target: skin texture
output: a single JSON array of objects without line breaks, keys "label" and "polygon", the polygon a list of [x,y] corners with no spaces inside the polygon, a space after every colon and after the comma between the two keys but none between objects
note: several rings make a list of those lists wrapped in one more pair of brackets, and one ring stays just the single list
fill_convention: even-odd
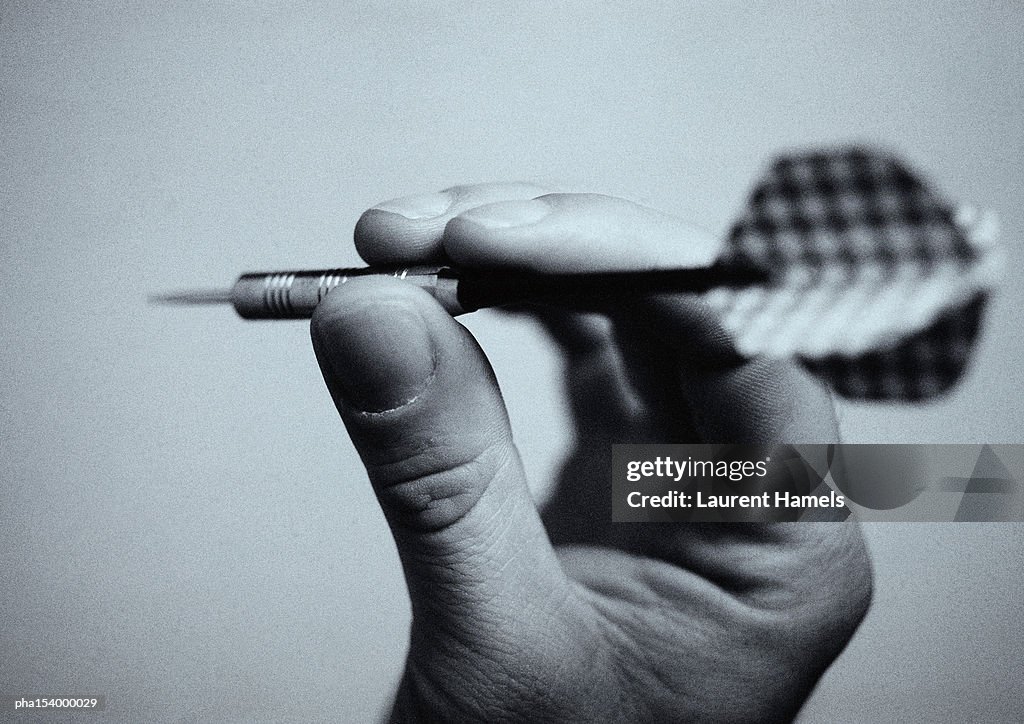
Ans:
[{"label": "skin texture", "polygon": [[[497,383],[486,359],[469,332],[420,289],[393,279],[357,279],[331,292],[312,319],[312,340],[329,390],[362,460],[397,543],[412,603],[411,648],[392,714],[393,721],[641,721],[764,722],[790,720],[863,619],[871,597],[870,565],[856,524],[611,524],[609,468],[610,442],[813,443],[838,439],[830,398],[819,384],[789,362],[739,359],[716,322],[694,298],[648,298],[609,310],[532,309],[563,349],[577,441],[546,510],[538,511],[529,493]],[[713,237],[678,220],[620,199],[588,194],[550,194],[527,184],[488,184],[388,202],[365,212],[356,227],[355,244],[368,264],[452,263],[467,266],[566,272],[709,264],[721,250]]]}]

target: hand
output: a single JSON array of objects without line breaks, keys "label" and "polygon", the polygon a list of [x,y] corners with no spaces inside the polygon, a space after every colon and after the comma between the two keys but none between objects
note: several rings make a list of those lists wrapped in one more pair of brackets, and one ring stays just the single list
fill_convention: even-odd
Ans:
[{"label": "hand", "polygon": [[[394,279],[356,279],[331,292],[314,314],[311,333],[324,378],[364,463],[397,544],[412,602],[411,647],[392,715],[395,721],[789,721],[856,629],[870,601],[870,570],[859,532],[851,523],[626,525],[610,523],[610,442],[828,442],[837,439],[828,393],[792,363],[737,359],[726,336],[693,297],[648,298],[599,313],[548,309],[535,311],[564,350],[578,441],[542,519],[530,497],[498,387],[486,359],[470,334],[422,290]],[[549,194],[527,184],[468,186],[380,205],[362,215],[354,236],[359,252],[369,264],[437,263],[566,272],[709,264],[720,250],[711,236],[667,216],[618,199],[595,195]]]}]

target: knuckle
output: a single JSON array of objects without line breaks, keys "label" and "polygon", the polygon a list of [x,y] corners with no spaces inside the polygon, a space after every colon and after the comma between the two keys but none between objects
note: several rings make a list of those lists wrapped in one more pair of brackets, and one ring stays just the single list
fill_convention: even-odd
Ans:
[{"label": "knuckle", "polygon": [[422,449],[396,462],[374,465],[367,468],[381,505],[392,520],[402,526],[422,532],[436,531],[453,525],[470,513],[495,478],[508,472],[514,465],[515,457],[510,446],[494,441],[468,452],[462,447],[434,445]]}]

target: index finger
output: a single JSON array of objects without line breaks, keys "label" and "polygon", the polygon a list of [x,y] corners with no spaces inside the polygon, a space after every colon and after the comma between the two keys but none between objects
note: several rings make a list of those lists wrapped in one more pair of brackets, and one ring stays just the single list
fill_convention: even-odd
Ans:
[{"label": "index finger", "polygon": [[597,194],[554,193],[527,200],[515,200],[476,206],[451,219],[445,230],[442,243],[448,257],[460,265],[480,267],[505,267],[547,273],[565,273],[644,270],[658,268],[702,268],[712,265],[723,249],[723,243],[709,232],[677,218],[623,199]]},{"label": "index finger", "polygon": [[355,227],[354,240],[358,252],[368,264],[388,265],[444,263],[448,261],[442,242],[446,225],[454,217],[470,209],[483,205],[512,200],[529,199],[547,193],[548,189],[535,184],[523,182],[489,183],[455,186],[437,192],[405,197],[379,203],[362,214]]}]

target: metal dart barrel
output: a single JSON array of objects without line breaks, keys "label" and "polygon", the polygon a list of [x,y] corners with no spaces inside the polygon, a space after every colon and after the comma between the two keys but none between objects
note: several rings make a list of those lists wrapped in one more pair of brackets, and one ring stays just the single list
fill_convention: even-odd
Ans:
[{"label": "metal dart barrel", "polygon": [[466,311],[459,304],[457,296],[457,282],[445,267],[405,267],[389,269],[340,269],[309,271],[294,271],[244,274],[235,283],[230,293],[231,303],[241,317],[249,319],[309,318],[315,308],[330,291],[354,278],[362,276],[391,276],[416,285],[431,293],[450,314],[460,314]]}]

